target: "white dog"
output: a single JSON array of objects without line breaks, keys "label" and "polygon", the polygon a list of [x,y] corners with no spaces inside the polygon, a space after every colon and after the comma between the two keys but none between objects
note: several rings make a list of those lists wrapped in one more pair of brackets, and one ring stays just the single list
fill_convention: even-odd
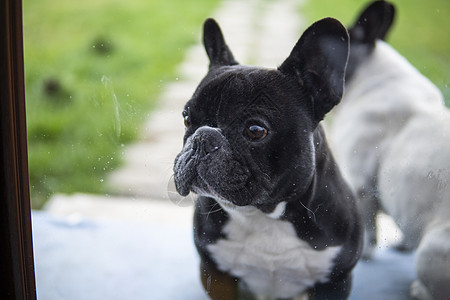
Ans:
[{"label": "white dog", "polygon": [[376,244],[376,213],[381,210],[391,215],[405,236],[399,249],[410,250],[418,248],[416,259],[417,281],[413,283],[411,290],[413,297],[421,299],[450,299],[450,112],[444,105],[442,94],[429,80],[422,75],[402,56],[382,40],[392,24],[395,7],[384,1],[376,1],[367,8],[349,31],[351,39],[351,48],[346,87],[344,97],[333,113],[328,133],[335,156],[345,176],[359,197],[364,211],[366,226],[366,243],[364,253],[365,258],[369,258]]}]

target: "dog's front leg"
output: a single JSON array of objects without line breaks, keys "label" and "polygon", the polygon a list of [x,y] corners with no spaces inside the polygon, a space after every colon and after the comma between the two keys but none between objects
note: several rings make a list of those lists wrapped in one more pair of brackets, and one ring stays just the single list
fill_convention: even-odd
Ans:
[{"label": "dog's front leg", "polygon": [[238,297],[238,280],[234,277],[217,269],[216,267],[206,263],[202,262],[200,266],[200,271],[201,281],[203,286],[209,297],[213,300],[236,300]]},{"label": "dog's front leg", "polygon": [[360,203],[364,221],[365,228],[364,245],[362,256],[363,260],[370,260],[377,244],[377,215],[380,208],[379,201],[374,192],[374,188],[368,191],[364,190],[357,191],[358,196]]}]

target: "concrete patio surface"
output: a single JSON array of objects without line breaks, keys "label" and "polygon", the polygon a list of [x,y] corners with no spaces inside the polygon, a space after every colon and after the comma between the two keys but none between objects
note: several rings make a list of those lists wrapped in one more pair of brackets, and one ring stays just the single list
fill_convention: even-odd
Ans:
[{"label": "concrete patio surface", "polygon": [[[198,260],[192,239],[192,218],[193,206],[183,203],[182,208],[169,199],[173,160],[181,148],[184,130],[181,110],[207,69],[208,62],[200,41],[201,32],[198,32],[198,42],[186,51],[185,60],[179,67],[177,76],[173,82],[167,83],[158,101],[158,105],[144,124],[140,141],[125,147],[124,154],[125,165],[111,174],[107,181],[112,190],[111,195],[57,195],[48,202],[43,211],[33,211],[33,228],[38,296],[40,300],[66,299],[70,300],[119,299],[206,299],[198,279]],[[238,62],[276,68],[287,56],[307,25],[298,14],[302,1],[294,0],[264,1],[260,0],[240,1],[236,0],[224,0],[212,15],[219,23]],[[389,250],[389,246],[401,237],[387,217],[381,217],[380,247],[373,262],[359,264],[355,272],[354,292],[351,299],[408,299],[405,293],[413,279],[413,254],[403,255]]]}]

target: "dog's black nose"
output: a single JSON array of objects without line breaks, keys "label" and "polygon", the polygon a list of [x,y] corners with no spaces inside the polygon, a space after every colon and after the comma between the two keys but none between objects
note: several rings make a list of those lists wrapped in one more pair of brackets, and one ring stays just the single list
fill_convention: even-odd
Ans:
[{"label": "dog's black nose", "polygon": [[220,149],[223,143],[224,138],[219,129],[210,127],[201,127],[195,132],[192,138],[192,146],[191,146],[193,150],[200,153],[204,155],[211,153]]}]

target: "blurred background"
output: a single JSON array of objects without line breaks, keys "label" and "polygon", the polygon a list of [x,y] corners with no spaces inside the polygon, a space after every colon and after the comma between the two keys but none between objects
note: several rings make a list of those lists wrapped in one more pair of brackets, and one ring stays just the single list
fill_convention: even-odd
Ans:
[{"label": "blurred background", "polygon": [[202,23],[219,1],[203,0],[188,1],[180,0],[171,1],[139,0],[83,0],[77,1],[23,0],[26,88],[30,176],[33,208],[40,208],[53,194],[78,192],[102,194],[109,193],[105,175],[120,166],[124,146],[138,137],[143,122],[153,107],[163,85],[168,81],[176,80],[175,68],[183,58],[184,50],[198,38]]},{"label": "blurred background", "polygon": [[[58,0],[23,0],[27,113],[29,157],[32,203],[34,209],[39,209],[56,193],[69,194],[79,192],[104,195],[115,193],[106,180],[109,173],[123,166],[123,155],[126,145],[138,139],[144,122],[151,114],[163,87],[168,83],[177,80],[176,68],[181,62],[189,45],[199,42],[203,20],[220,4],[221,0],[174,0],[168,1],[144,0]],[[442,90],[449,106],[450,102],[450,41],[449,37],[450,19],[450,2],[446,0],[392,0],[397,7],[396,22],[387,40],[416,67]],[[298,2],[298,15],[303,17],[305,26],[322,17],[332,16],[349,25],[368,1],[352,0],[310,0]],[[299,27],[299,35],[304,29]],[[262,0],[268,2],[277,0]]]}]

